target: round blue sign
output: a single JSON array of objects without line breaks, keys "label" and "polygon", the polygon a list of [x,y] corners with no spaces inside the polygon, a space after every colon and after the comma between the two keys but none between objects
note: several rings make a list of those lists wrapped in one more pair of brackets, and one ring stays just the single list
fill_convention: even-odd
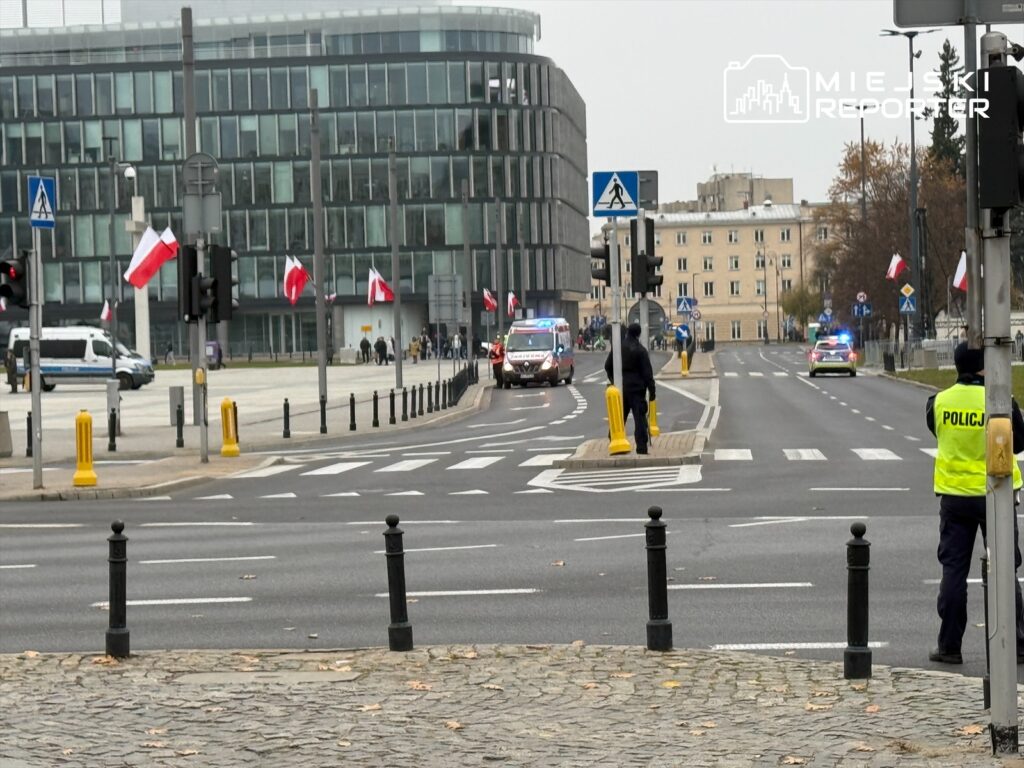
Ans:
[{"label": "round blue sign", "polygon": [[690,336],[690,330],[688,324],[681,324],[675,328],[675,336],[678,341],[683,342],[687,341]]}]

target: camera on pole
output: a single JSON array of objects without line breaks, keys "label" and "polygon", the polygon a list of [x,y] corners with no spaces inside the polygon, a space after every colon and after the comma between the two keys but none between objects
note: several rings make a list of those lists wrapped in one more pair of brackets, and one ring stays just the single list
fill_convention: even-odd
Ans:
[{"label": "camera on pole", "polygon": [[29,265],[31,261],[31,250],[19,249],[18,254],[0,262],[0,296],[8,300],[15,306],[27,309],[30,303],[29,284]]},{"label": "camera on pole", "polygon": [[996,66],[978,70],[979,96],[988,100],[987,116],[980,116],[978,120],[979,180],[980,207],[999,211],[1006,210],[1024,202],[1024,145],[1021,140],[1024,127],[1024,73],[1014,66]]}]

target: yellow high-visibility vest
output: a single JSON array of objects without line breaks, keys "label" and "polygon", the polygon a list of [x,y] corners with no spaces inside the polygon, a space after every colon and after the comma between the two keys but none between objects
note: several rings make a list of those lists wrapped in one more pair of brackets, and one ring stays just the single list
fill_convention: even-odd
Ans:
[{"label": "yellow high-visibility vest", "polygon": [[[934,465],[933,485],[935,493],[958,496],[985,496],[986,490],[985,391],[983,386],[958,384],[936,394],[933,411],[938,447]],[[1013,488],[1020,489],[1024,483],[1018,463],[1014,460],[1013,473]]]}]

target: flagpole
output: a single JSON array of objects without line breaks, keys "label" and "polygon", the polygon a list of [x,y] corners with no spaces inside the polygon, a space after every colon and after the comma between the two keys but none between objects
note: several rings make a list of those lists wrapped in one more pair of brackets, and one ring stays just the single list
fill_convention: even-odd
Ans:
[{"label": "flagpole", "polygon": [[394,294],[393,307],[394,313],[395,381],[395,391],[402,391],[403,385],[401,309],[401,283],[399,253],[397,166],[394,136],[389,138],[388,164],[391,255],[392,280],[394,281]]}]

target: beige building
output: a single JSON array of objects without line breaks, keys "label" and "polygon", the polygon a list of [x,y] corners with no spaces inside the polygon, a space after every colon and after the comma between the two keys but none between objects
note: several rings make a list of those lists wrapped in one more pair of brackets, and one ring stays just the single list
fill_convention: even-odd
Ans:
[{"label": "beige building", "polygon": [[[737,210],[654,214],[656,254],[664,259],[661,269],[664,282],[650,299],[658,302],[673,325],[686,319],[676,313],[676,300],[681,296],[696,297],[699,316],[689,323],[697,338],[722,343],[785,339],[790,328],[804,328],[807,318],[788,318],[782,308],[782,297],[813,274],[815,246],[829,237],[828,228],[815,223],[811,204],[777,204],[769,201]],[[618,238],[622,262],[623,318],[635,301],[630,284],[629,220],[618,220]],[[581,323],[585,326],[593,316],[611,317],[610,289],[594,282],[590,300],[580,303]],[[601,230],[611,239],[611,220]],[[593,244],[600,245],[600,235]]]},{"label": "beige building", "polygon": [[729,211],[741,210],[753,204],[761,204],[770,200],[774,205],[793,204],[793,180],[789,178],[767,178],[748,173],[716,173],[706,181],[697,184],[697,200],[664,203],[659,206],[659,211],[665,213]]}]

